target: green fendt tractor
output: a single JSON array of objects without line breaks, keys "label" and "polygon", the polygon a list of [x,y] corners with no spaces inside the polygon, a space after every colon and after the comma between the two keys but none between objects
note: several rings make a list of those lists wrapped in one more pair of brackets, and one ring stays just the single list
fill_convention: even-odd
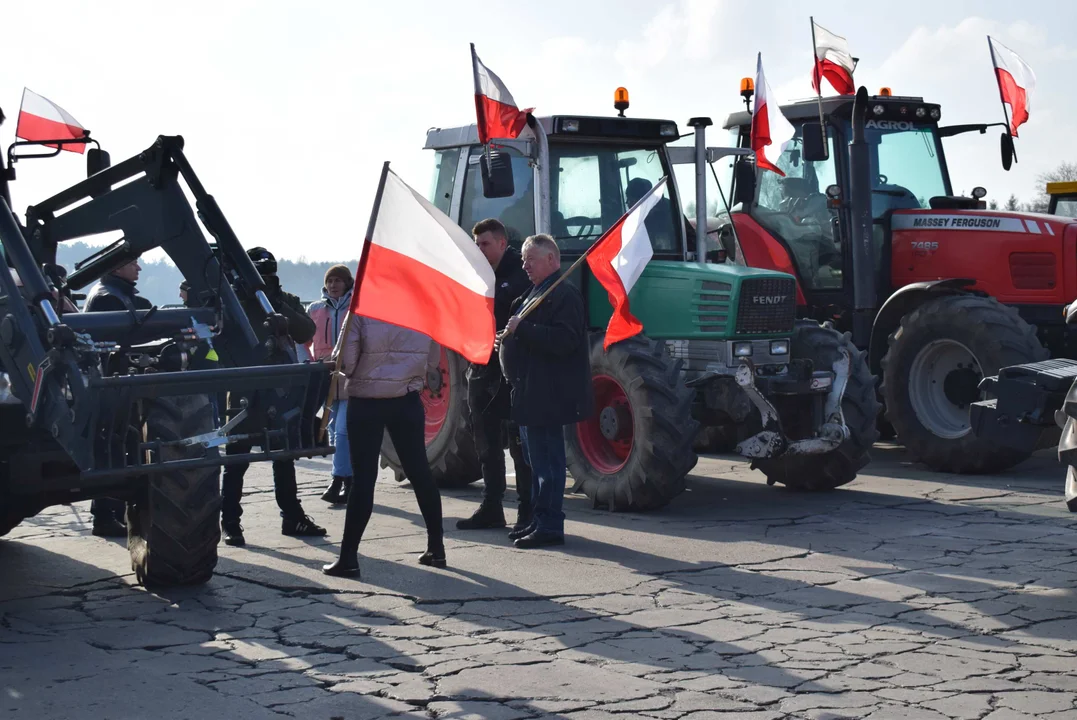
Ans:
[{"label": "green fendt tractor", "polygon": [[[707,162],[725,153],[746,154],[751,151],[706,147],[703,134],[708,118],[695,118],[696,148],[667,146],[681,136],[674,121],[620,117],[557,116],[529,119],[528,130],[517,140],[492,140],[488,152],[479,144],[475,125],[428,131],[426,146],[436,158],[429,200],[467,231],[483,218],[496,217],[507,226],[513,247],[535,232],[550,233],[558,242],[566,269],[647,190],[664,177],[669,177],[664,196],[646,220],[655,255],[629,296],[631,311],[644,325],[644,334],[603,349],[604,332],[612,311],[607,294],[585,267],[567,278],[581,289],[588,309],[593,380],[597,411],[591,418],[565,430],[572,491],[585,493],[595,505],[617,511],[661,508],[685,488],[685,478],[697,462],[694,442],[708,427],[734,433],[738,450],[773,482],[804,489],[830,489],[850,482],[868,461],[868,451],[877,437],[875,383],[861,352],[833,328],[796,320],[796,288],[793,276],[727,263],[718,242],[698,241],[694,225],[681,213],[674,164],[694,164],[699,180]],[[441,389],[425,392],[428,458],[442,487],[467,485],[481,476],[469,424],[463,359],[448,351],[443,358]],[[385,442],[382,462],[404,477],[390,441]],[[696,207],[706,208],[705,183],[697,182]]]}]

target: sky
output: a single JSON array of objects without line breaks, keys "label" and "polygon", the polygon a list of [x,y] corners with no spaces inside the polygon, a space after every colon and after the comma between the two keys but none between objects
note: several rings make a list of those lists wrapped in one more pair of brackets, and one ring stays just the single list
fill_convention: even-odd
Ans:
[{"label": "sky", "polygon": [[[985,186],[989,199],[1033,198],[1037,176],[1064,161],[1077,161],[1077,135],[1069,131],[1077,111],[1071,73],[1077,50],[1069,30],[1077,24],[1077,4],[1033,0],[1017,3],[996,0],[883,3],[693,0],[547,0],[541,3],[406,0],[389,3],[226,0],[173,3],[53,0],[45,12],[31,3],[6,3],[0,14],[6,60],[0,64],[0,106],[9,119],[0,129],[4,152],[13,138],[24,86],[67,109],[118,162],[150,146],[159,134],[182,134],[191,163],[246,247],[266,245],[281,258],[348,261],[358,256],[382,162],[423,195],[428,191],[433,155],[422,149],[428,129],[475,122],[469,43],[473,41],[483,62],[501,77],[521,107],[535,107],[535,114],[613,114],[613,91],[620,85],[630,90],[629,116],[676,120],[684,134],[688,118],[707,114],[719,127],[729,113],[740,110],[739,79],[754,75],[756,52],[761,52],[769,84],[781,101],[810,97],[812,53],[809,17],[846,39],[859,60],[855,80],[873,92],[882,86],[943,105],[943,124],[1003,120],[986,40],[989,33],[1021,55],[1038,75],[1029,121],[1018,130],[1017,161],[1008,173],[1000,168],[998,128],[947,140],[946,150],[955,192]],[[12,200],[18,212],[85,177],[85,156],[64,152],[59,158],[18,162]],[[707,145],[728,144],[724,132],[712,127]]]}]

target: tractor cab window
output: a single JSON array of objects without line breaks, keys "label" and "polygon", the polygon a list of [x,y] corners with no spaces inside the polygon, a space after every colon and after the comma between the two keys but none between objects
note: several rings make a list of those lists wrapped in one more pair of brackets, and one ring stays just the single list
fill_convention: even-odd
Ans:
[{"label": "tractor cab window", "polygon": [[800,133],[788,143],[776,164],[785,176],[769,170],[760,170],[757,201],[752,214],[759,223],[783,240],[790,249],[801,280],[809,289],[840,289],[842,285],[842,256],[836,214],[829,209],[825,192],[827,187],[838,182],[835,162],[836,150],[832,128],[828,130],[829,160],[808,163],[802,158]]},{"label": "tractor cab window", "polygon": [[527,157],[510,147],[503,150],[510,155],[513,174],[514,196],[502,198],[486,198],[483,194],[480,161],[483,149],[480,145],[470,148],[462,198],[459,224],[468,233],[478,221],[488,218],[497,218],[506,226],[509,244],[519,250],[525,238],[535,233],[533,170]]},{"label": "tractor cab window", "polygon": [[[929,208],[930,198],[949,194],[941,165],[938,141],[932,126],[917,128],[906,122],[890,124],[894,129],[872,127],[869,120],[864,136],[871,149],[872,210],[874,219],[880,219],[891,210]],[[904,129],[895,128],[902,125]]]},{"label": "tractor cab window", "polygon": [[[550,146],[551,186],[551,232],[563,252],[573,254],[583,253],[615,222],[668,172],[657,149],[641,148],[619,148],[607,145],[555,144]],[[649,213],[646,224],[655,255],[682,255],[680,215],[674,212],[668,183],[657,206]]]},{"label": "tractor cab window", "polygon": [[436,207],[447,215],[449,214],[454,189],[454,185],[461,153],[461,148],[452,148],[438,151],[434,154],[434,165],[428,199]]},{"label": "tractor cab window", "polygon": [[1065,196],[1054,197],[1053,208],[1048,211],[1052,214],[1067,217],[1077,217],[1077,197]]}]

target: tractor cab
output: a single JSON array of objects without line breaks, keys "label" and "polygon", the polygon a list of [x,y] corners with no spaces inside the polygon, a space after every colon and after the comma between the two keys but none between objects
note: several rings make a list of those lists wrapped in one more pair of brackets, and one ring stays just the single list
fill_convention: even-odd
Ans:
[{"label": "tractor cab", "polygon": [[1069,217],[1077,218],[1077,182],[1070,181],[1050,182],[1046,184],[1046,191],[1049,197],[1048,214]]},{"label": "tractor cab", "polygon": [[[750,218],[740,233],[754,239],[764,232],[766,241],[735,249],[748,265],[765,264],[759,252],[769,242],[780,246],[779,255],[789,260],[786,269],[798,277],[805,304],[817,308],[840,306],[842,296],[851,290],[849,277],[853,262],[845,238],[852,236],[853,209],[851,205],[854,183],[851,161],[853,98],[846,96],[822,99],[826,130],[825,141],[819,125],[820,107],[816,100],[798,102],[781,108],[796,132],[775,164],[785,175],[762,170],[754,174],[732,173],[729,180],[734,198],[740,203],[734,209]],[[947,130],[938,128],[941,108],[915,97],[894,97],[885,88],[882,94],[871,97],[864,132],[871,226],[870,269],[885,300],[890,288],[888,255],[892,213],[904,210],[976,208],[979,204],[975,198],[954,198],[941,141]],[[741,112],[730,115],[726,123],[738,147],[750,147],[751,114]]]},{"label": "tractor cab", "polygon": [[[527,236],[542,232],[555,238],[567,262],[580,255],[653,186],[672,171],[665,145],[680,136],[674,121],[617,117],[555,116],[534,119],[536,127],[527,129],[520,140],[496,140],[489,154],[479,142],[475,126],[429,130],[425,149],[435,152],[435,168],[431,190],[434,204],[466,230],[488,216],[500,219],[509,231],[509,243],[518,249]],[[687,236],[685,218],[677,211],[677,189],[672,183],[646,222],[657,259],[682,260],[694,249],[694,234]]]}]

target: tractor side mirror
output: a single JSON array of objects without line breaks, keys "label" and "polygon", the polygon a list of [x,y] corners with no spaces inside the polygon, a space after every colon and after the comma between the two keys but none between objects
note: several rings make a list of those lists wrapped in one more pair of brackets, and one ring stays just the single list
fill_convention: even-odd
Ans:
[{"label": "tractor side mirror", "polygon": [[87,150],[87,177],[91,177],[96,174],[110,167],[110,156],[108,152],[98,148],[91,148]]},{"label": "tractor side mirror", "polygon": [[1001,136],[1000,141],[1002,166],[1004,170],[1009,171],[1012,165],[1014,154],[1014,146],[1012,137],[1008,132],[1004,132]]},{"label": "tractor side mirror", "polygon": [[756,190],[756,167],[754,163],[747,162],[743,159],[738,159],[734,166],[734,178],[735,188],[732,199],[732,205],[741,204],[748,207],[754,202]]},{"label": "tractor side mirror", "polygon": [[480,170],[484,198],[500,198],[511,197],[515,194],[513,173],[509,153],[491,148],[480,156]]},{"label": "tractor side mirror", "polygon": [[825,137],[825,131],[823,125],[819,123],[805,123],[802,127],[802,133],[803,147],[802,154],[805,161],[810,162],[824,161],[829,159],[828,150]]}]

